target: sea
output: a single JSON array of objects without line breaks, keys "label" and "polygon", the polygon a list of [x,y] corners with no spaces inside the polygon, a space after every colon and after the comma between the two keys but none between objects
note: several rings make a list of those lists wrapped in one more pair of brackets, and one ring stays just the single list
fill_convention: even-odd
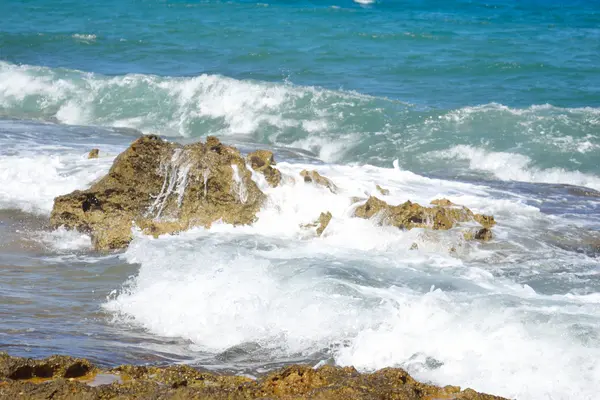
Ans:
[{"label": "sea", "polygon": [[[419,380],[440,385],[450,384],[520,400],[598,399],[600,388],[600,2],[596,0],[230,0],[102,0],[0,0],[0,350],[16,356],[41,357],[58,354],[86,357],[101,365],[183,363],[213,371],[256,376],[290,363],[350,365],[364,372],[387,367],[402,367]],[[273,150],[282,174],[292,177],[312,168],[336,183],[337,193],[293,179],[266,191],[268,198],[253,226],[216,225],[153,238],[134,229],[134,239],[128,249],[112,253],[94,252],[88,235],[48,227],[54,197],[88,187],[108,171],[115,157],[141,134],[158,134],[173,142],[190,143],[213,135],[245,152],[258,148]],[[496,218],[491,242],[465,241],[460,231],[401,230],[352,217],[352,197],[366,198],[372,194],[394,205],[409,200],[425,205],[440,197]],[[301,227],[327,210],[334,216],[321,238]],[[92,148],[100,149],[99,159],[86,158]],[[377,184],[390,191],[380,195]]]}]

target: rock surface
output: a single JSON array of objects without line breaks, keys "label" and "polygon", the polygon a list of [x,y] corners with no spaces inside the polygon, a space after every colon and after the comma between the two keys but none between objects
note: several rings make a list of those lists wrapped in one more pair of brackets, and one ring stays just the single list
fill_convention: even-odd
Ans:
[{"label": "rock surface", "polygon": [[376,188],[379,193],[386,196],[390,194],[390,191],[387,189],[383,188],[379,185],[376,185]]},{"label": "rock surface", "polygon": [[392,225],[403,229],[422,228],[430,228],[434,230],[448,230],[460,223],[472,221],[478,222],[485,228],[489,228],[495,224],[493,217],[474,213],[466,207],[450,206],[444,206],[424,207],[418,204],[408,201],[402,204],[395,206],[390,205],[374,196],[372,196],[363,204],[355,209],[354,216],[367,219],[376,218],[381,225]]},{"label": "rock surface", "polygon": [[[457,386],[439,387],[415,381],[406,371],[396,368],[386,368],[373,373],[362,374],[351,367],[341,367],[326,366],[316,369],[307,366],[291,365],[254,380],[245,377],[220,375],[198,371],[188,366],[154,367],[125,365],[108,370],[100,370],[84,360],[56,356],[36,361],[12,357],[0,352],[0,398],[52,399],[56,400],[73,399],[238,399],[291,399],[352,400],[389,399],[404,400],[462,399],[467,400],[503,400],[499,397],[479,393],[469,389],[463,391]],[[91,367],[83,375],[65,376],[62,369],[41,376],[17,375],[17,365],[51,365],[51,359],[65,360],[66,364],[80,362]],[[100,376],[115,378],[103,385]]]},{"label": "rock surface", "polygon": [[326,187],[333,193],[337,193],[337,188],[335,184],[329,179],[320,175],[317,171],[311,170],[312,171],[304,170],[300,172],[300,176],[304,179],[305,182],[309,183],[313,183],[317,185]]},{"label": "rock surface", "polygon": [[252,223],[265,197],[251,178],[251,172],[247,169],[245,160],[237,149],[222,144],[215,137],[209,137],[206,143],[195,143],[184,146],[168,142],[156,136],[145,136],[138,139],[125,151],[117,157],[108,174],[85,191],[78,190],[55,199],[50,221],[53,227],[65,226],[91,235],[95,248],[99,250],[119,249],[126,246],[131,240],[131,229],[134,224],[150,234],[174,233],[195,226],[209,226],[217,220],[236,225]]},{"label": "rock surface", "polygon": [[263,174],[268,183],[273,187],[277,187],[281,181],[281,175],[280,171],[273,167],[276,163],[272,152],[267,150],[258,150],[247,155],[247,160],[253,169],[258,172]]},{"label": "rock surface", "polygon": [[95,148],[88,153],[88,159],[95,159],[99,157],[99,149]]},{"label": "rock surface", "polygon": [[332,218],[332,214],[329,212],[322,212],[317,220],[310,224],[302,225],[301,226],[305,228],[316,228],[316,232],[317,236],[321,236],[322,234],[329,224]]}]

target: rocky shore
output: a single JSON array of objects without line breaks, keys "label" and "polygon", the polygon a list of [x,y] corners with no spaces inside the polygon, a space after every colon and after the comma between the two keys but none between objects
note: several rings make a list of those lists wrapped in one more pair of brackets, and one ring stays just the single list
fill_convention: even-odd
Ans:
[{"label": "rocky shore", "polygon": [[[234,225],[247,225],[256,222],[258,213],[268,197],[263,190],[281,185],[283,181],[315,185],[340,196],[345,194],[331,180],[315,171],[302,170],[298,176],[283,176],[277,168],[273,153],[267,150],[258,150],[245,156],[236,148],[222,143],[215,137],[208,137],[205,143],[198,142],[184,146],[164,140],[157,136],[142,136],[116,158],[108,174],[85,190],[78,190],[55,199],[50,221],[54,228],[63,227],[89,234],[96,249],[104,251],[125,248],[132,239],[132,228],[136,227],[150,235],[172,234],[197,226],[209,227],[218,221]],[[372,195],[368,198],[348,198],[349,211],[354,217],[373,220],[377,225],[390,225],[403,229],[424,228],[434,230],[447,230],[460,227],[465,239],[486,241],[492,239],[493,216],[475,214],[467,208],[452,203],[446,199],[435,199],[429,208],[409,201],[399,205],[391,205]],[[321,236],[334,216],[327,210],[323,210],[316,221],[307,221],[302,227],[314,229],[317,236]],[[386,197],[390,191],[377,185],[378,194]],[[98,156],[95,148],[89,156]]]},{"label": "rocky shore", "polygon": [[418,382],[401,368],[387,368],[371,373],[360,373],[352,367],[325,366],[315,369],[308,366],[292,365],[254,379],[242,376],[224,375],[200,371],[188,366],[181,365],[162,367],[125,365],[107,369],[99,368],[87,360],[63,356],[55,356],[38,360],[10,356],[0,352],[0,399],[51,399],[55,400],[82,399],[211,399],[217,400],[254,399],[295,399],[350,400],[359,399],[432,400],[436,399],[499,400],[503,398],[453,386],[440,387]]}]

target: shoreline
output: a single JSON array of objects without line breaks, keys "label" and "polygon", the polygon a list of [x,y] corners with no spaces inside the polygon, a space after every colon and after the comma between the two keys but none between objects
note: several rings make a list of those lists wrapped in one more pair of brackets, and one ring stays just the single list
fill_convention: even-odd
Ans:
[{"label": "shoreline", "polygon": [[447,399],[484,400],[503,400],[504,398],[454,386],[441,387],[416,381],[405,370],[398,368],[385,368],[372,373],[359,373],[354,367],[338,367],[327,365],[316,369],[306,365],[289,365],[254,379],[247,377],[206,372],[184,365],[157,366],[123,365],[105,369],[98,367],[86,359],[67,356],[52,356],[42,359],[34,359],[10,356],[6,353],[0,353],[0,398],[54,399],[208,399],[250,399],[259,398],[282,399],[376,399],[420,400]]}]

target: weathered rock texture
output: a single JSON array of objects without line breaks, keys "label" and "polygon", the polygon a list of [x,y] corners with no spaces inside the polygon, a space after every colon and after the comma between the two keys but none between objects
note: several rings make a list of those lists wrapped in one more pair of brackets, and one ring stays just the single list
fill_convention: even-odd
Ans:
[{"label": "weathered rock texture", "polygon": [[[503,400],[499,397],[478,393],[470,389],[462,391],[456,386],[439,387],[415,381],[405,370],[393,368],[386,368],[371,374],[361,374],[351,367],[344,368],[325,366],[315,370],[307,366],[293,365],[274,372],[255,380],[238,376],[224,376],[199,371],[187,366],[175,366],[162,368],[138,366],[124,366],[102,371],[92,366],[87,361],[62,357],[66,365],[82,362],[91,367],[86,373],[67,376],[58,369],[58,373],[46,373],[42,376],[26,374],[22,375],[17,374],[18,365],[44,366],[50,364],[50,359],[35,361],[10,357],[0,353],[0,398],[52,399],[56,400],[73,399],[224,399],[235,400],[264,398],[273,399],[369,400],[373,399],[417,400],[450,399],[479,400]],[[98,377],[113,377],[113,383],[102,385]]]},{"label": "weathered rock texture", "polygon": [[95,247],[100,250],[117,249],[125,246],[131,241],[131,229],[133,224],[152,234],[172,233],[195,226],[209,226],[217,220],[236,225],[252,223],[264,199],[264,195],[251,178],[251,172],[247,169],[245,160],[237,149],[222,144],[215,137],[209,137],[206,143],[196,143],[184,146],[168,142],[156,136],[145,136],[138,139],[124,152],[117,157],[108,174],[87,190],[78,190],[55,199],[50,221],[53,227],[63,226],[90,234]]},{"label": "weathered rock texture", "polygon": [[272,152],[267,150],[258,150],[247,155],[247,159],[253,169],[258,172],[263,174],[268,183],[273,187],[278,186],[281,181],[281,175],[280,171],[273,167],[276,163]]},{"label": "weathered rock texture", "polygon": [[99,157],[99,149],[95,148],[88,153],[88,159],[94,159]]},{"label": "weathered rock texture", "polygon": [[[374,196],[371,196],[364,204],[356,208],[354,215],[360,218],[370,219],[372,218],[377,219],[380,224],[385,225],[392,225],[403,229],[422,228],[430,228],[434,230],[447,230],[456,226],[460,223],[474,221],[478,222],[485,228],[489,228],[495,224],[494,218],[490,216],[475,214],[469,209],[465,207],[455,206],[449,202],[439,201],[435,207],[424,207],[418,204],[408,201],[402,204],[395,206],[390,205]],[[482,231],[481,236],[485,234]],[[474,238],[478,238],[476,234]]]},{"label": "weathered rock texture", "polygon": [[322,234],[329,224],[332,218],[332,214],[329,212],[322,212],[317,220],[310,224],[302,225],[302,227],[307,228],[316,228],[316,232],[317,236],[321,236]]},{"label": "weathered rock texture", "polygon": [[300,176],[304,179],[305,182],[309,183],[313,183],[317,185],[326,187],[333,193],[337,193],[337,188],[335,184],[329,179],[320,175],[317,171],[311,170],[312,171],[304,170],[300,172]]}]

